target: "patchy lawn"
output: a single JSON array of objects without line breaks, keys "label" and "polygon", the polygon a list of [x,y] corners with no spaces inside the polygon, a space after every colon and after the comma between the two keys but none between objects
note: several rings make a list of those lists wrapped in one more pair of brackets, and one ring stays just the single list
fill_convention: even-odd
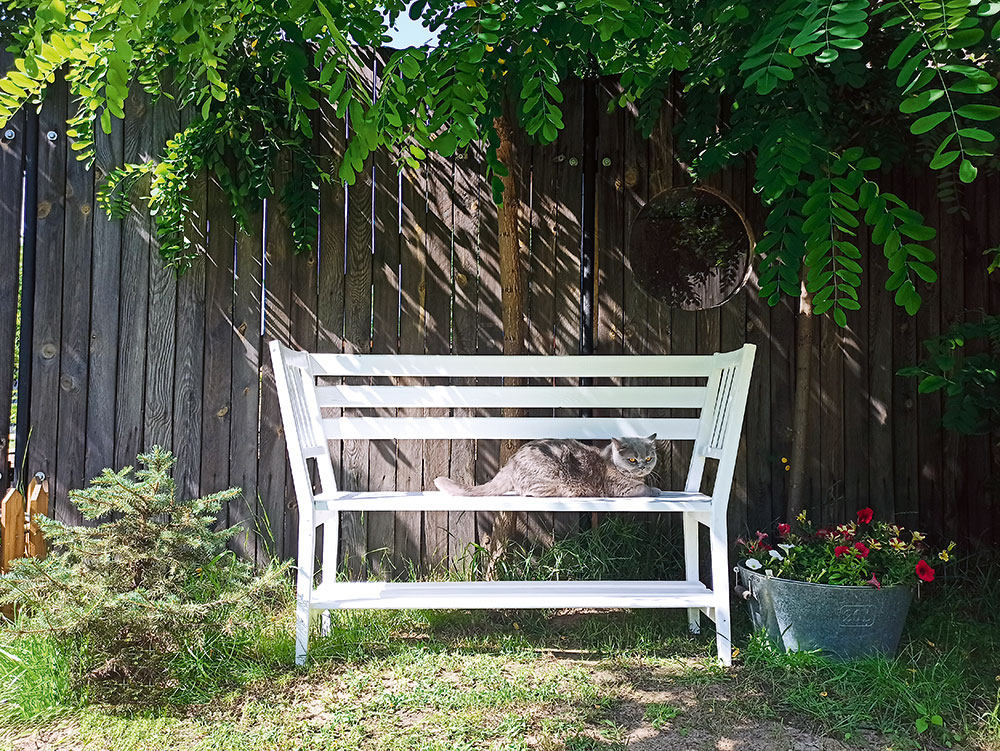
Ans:
[{"label": "patchy lawn", "polygon": [[[924,591],[912,607],[899,656],[844,664],[830,662],[810,654],[778,654],[761,638],[751,635],[742,609],[737,609],[735,665],[729,670],[714,664],[714,634],[689,635],[684,611],[483,611],[423,612],[363,611],[334,614],[332,636],[314,639],[306,668],[295,668],[292,603],[250,629],[194,648],[173,667],[178,680],[155,701],[146,696],[138,707],[74,682],[70,656],[45,634],[17,635],[0,627],[0,751],[47,749],[230,751],[288,751],[306,749],[385,751],[598,751],[631,750],[794,751],[958,749],[1000,751],[1000,560],[982,555],[965,561]],[[509,573],[541,579],[595,573],[602,578],[656,578],[678,566],[676,549],[610,525],[576,537]]]},{"label": "patchy lawn", "polygon": [[[975,682],[956,646],[909,642],[899,659],[842,666],[807,657],[776,656],[755,639],[743,644],[734,670],[724,670],[712,662],[712,637],[686,635],[681,612],[545,613],[376,613],[342,613],[334,636],[315,642],[311,667],[301,670],[276,663],[244,683],[203,697],[195,685],[178,688],[179,702],[139,708],[71,702],[71,690],[20,718],[9,704],[0,738],[13,751],[36,749],[231,749],[235,751],[314,749],[457,751],[468,749],[567,751],[689,749],[759,751],[938,748],[948,743],[961,748],[1000,748],[996,703],[973,689]],[[916,732],[917,704],[925,704],[929,713],[941,713],[945,727]],[[288,658],[292,655],[290,612],[274,627]],[[933,612],[914,618],[918,628],[928,628]]]}]

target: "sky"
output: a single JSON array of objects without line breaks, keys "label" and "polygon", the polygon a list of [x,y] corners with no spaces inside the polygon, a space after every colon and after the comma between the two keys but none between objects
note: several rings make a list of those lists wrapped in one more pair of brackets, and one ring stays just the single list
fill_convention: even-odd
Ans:
[{"label": "sky", "polygon": [[410,19],[408,13],[404,12],[399,16],[395,27],[388,32],[394,38],[390,45],[395,48],[401,48],[421,45],[429,42],[436,43],[437,35],[424,27],[417,21]]}]

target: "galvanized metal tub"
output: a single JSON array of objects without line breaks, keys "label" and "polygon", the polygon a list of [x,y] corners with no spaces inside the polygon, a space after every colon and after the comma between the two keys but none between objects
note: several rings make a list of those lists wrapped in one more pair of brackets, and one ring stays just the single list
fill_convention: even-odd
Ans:
[{"label": "galvanized metal tub", "polygon": [[875,587],[816,584],[772,577],[751,570],[741,565],[737,567],[739,582],[738,593],[747,599],[754,630],[765,629],[771,642],[784,651],[807,651],[818,650],[832,659],[847,660],[876,655],[892,655],[896,653],[912,597],[912,588],[905,586]]}]

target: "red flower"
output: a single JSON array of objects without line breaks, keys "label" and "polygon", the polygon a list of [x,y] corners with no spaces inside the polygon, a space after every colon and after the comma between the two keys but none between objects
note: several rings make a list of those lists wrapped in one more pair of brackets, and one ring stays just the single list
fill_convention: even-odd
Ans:
[{"label": "red flower", "polygon": [[858,511],[857,512],[858,523],[863,524],[867,524],[871,522],[873,517],[873,511],[869,506]]},{"label": "red flower", "polygon": [[919,579],[926,582],[930,582],[934,581],[935,573],[934,569],[924,560],[920,560],[916,565],[915,570]]},{"label": "red flower", "polygon": [[865,582],[873,585],[877,589],[881,589],[881,584],[877,579],[875,574],[873,574],[871,579]]},{"label": "red flower", "polygon": [[761,543],[760,545],[760,549],[765,551],[769,551],[774,549],[769,545],[765,543]]},{"label": "red flower", "polygon": [[841,545],[835,547],[834,550],[835,557],[839,558],[850,549],[847,546]]},{"label": "red flower", "polygon": [[822,528],[816,531],[816,536],[821,539],[826,539],[832,536],[832,531],[826,528]]},{"label": "red flower", "polygon": [[867,558],[870,552],[870,548],[863,543],[859,541],[854,544],[854,547],[859,553],[862,558]]},{"label": "red flower", "polygon": [[791,529],[789,524],[785,523],[779,523],[777,527],[779,536],[785,537],[789,534]]}]

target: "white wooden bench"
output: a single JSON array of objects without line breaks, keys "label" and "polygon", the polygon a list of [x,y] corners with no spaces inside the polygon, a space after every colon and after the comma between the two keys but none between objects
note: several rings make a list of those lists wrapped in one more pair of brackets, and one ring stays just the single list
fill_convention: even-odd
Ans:
[{"label": "white wooden bench", "polygon": [[[306,661],[311,613],[335,609],[560,608],[568,607],[687,608],[691,630],[697,631],[702,611],[715,622],[719,658],[727,666],[731,661],[727,511],[755,350],[749,343],[737,351],[707,355],[629,356],[357,355],[296,352],[274,340],[270,346],[299,514],[296,662]],[[683,581],[429,582],[336,582],[340,511],[421,511],[681,512],[683,521],[686,575]],[[604,440],[653,434],[667,441],[694,441],[685,488],[651,498],[457,497],[436,492],[338,492],[328,442],[334,440],[567,438]],[[503,407],[583,410],[699,410],[699,417],[457,416],[376,416],[361,414],[362,410],[453,408],[464,412]],[[699,581],[698,524],[709,527],[711,544],[711,589]],[[463,384],[505,378],[528,379],[528,385],[397,385],[403,381],[458,379]],[[577,379],[639,379],[655,385],[552,385]],[[324,524],[320,585],[315,586],[315,530]],[[718,462],[711,490],[702,493],[703,474],[707,458]],[[680,377],[692,385],[656,385]],[[343,384],[344,379],[366,385]],[[347,409],[338,416],[324,414]]]}]

